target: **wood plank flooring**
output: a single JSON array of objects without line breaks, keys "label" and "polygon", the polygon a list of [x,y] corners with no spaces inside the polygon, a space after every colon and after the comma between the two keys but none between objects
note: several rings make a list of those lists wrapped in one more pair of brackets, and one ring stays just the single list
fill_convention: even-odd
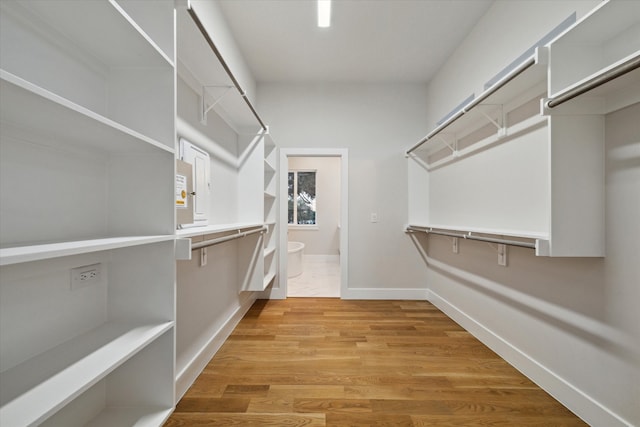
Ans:
[{"label": "wood plank flooring", "polygon": [[316,427],[413,426],[582,426],[586,424],[428,302],[422,301],[346,301],[335,299],[290,298],[286,300],[257,301],[182,399],[165,426],[303,426]]}]

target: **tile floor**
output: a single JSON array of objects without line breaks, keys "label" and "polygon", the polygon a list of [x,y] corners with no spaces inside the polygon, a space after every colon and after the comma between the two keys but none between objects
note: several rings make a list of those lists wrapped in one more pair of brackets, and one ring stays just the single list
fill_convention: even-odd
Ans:
[{"label": "tile floor", "polygon": [[330,258],[318,256],[303,255],[303,272],[298,276],[288,279],[287,286],[287,296],[292,297],[319,297],[340,298],[340,281],[341,275],[339,257]]}]

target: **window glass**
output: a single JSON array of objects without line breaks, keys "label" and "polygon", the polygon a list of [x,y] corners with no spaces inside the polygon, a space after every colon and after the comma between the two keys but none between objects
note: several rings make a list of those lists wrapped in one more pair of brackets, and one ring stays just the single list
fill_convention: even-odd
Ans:
[{"label": "window glass", "polygon": [[288,223],[298,225],[316,225],[316,171],[291,171],[288,175]]}]

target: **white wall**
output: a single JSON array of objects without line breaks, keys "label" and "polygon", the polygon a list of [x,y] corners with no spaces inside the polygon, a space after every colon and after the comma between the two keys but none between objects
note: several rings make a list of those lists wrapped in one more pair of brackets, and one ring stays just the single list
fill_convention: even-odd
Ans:
[{"label": "white wall", "polygon": [[191,6],[196,12],[206,29],[209,35],[227,64],[229,68],[253,104],[254,102],[256,87],[256,83],[251,71],[243,57],[228,26],[217,2],[209,0],[191,0]]},{"label": "white wall", "polygon": [[339,249],[340,194],[340,157],[289,157],[289,170],[316,170],[316,226],[306,227],[289,226],[288,237],[289,241],[299,241],[305,244],[304,255],[339,255]]},{"label": "white wall", "polygon": [[[407,216],[407,174],[402,149],[411,145],[425,134],[427,130],[424,124],[426,91],[424,85],[345,84],[317,85],[259,84],[257,95],[257,108],[268,124],[275,141],[281,147],[310,148],[347,148],[349,152],[349,207],[349,253],[348,292],[342,294],[343,298],[425,298],[426,272],[411,241],[403,232]],[[370,223],[371,212],[378,213],[379,223]]]},{"label": "white wall", "polygon": [[[606,157],[606,258],[547,258],[534,256],[533,250],[509,248],[509,267],[498,267],[496,251],[485,243],[463,241],[458,256],[452,253],[450,240],[433,236],[428,242],[430,299],[591,424],[595,426],[640,425],[640,316],[637,304],[640,299],[640,268],[638,262],[640,243],[640,167],[638,151],[640,144],[640,105],[607,116]],[[475,29],[440,71],[428,88],[427,121],[432,125],[461,100],[474,91],[479,93],[483,84],[575,10],[579,18],[600,2],[590,1],[497,1],[478,24]]]}]

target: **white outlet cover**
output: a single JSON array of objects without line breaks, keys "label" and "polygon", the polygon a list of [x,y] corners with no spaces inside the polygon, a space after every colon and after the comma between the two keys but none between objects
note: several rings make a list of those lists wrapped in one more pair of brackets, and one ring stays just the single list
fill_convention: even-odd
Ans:
[{"label": "white outlet cover", "polygon": [[102,264],[99,263],[78,267],[71,269],[71,290],[74,290],[89,286],[97,285],[101,282],[102,272]]}]

